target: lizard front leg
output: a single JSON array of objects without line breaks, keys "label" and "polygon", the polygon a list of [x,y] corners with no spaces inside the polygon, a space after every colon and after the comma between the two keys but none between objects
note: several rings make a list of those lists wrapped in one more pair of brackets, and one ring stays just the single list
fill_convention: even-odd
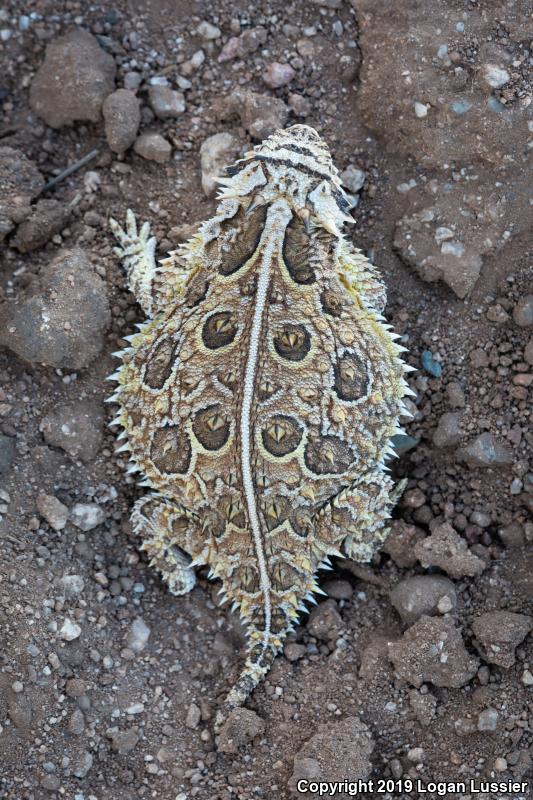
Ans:
[{"label": "lizard front leg", "polygon": [[155,257],[156,245],[156,238],[150,235],[150,226],[147,221],[138,229],[136,219],[132,211],[128,208],[124,230],[114,218],[109,219],[110,228],[119,245],[113,250],[122,260],[127,277],[128,287],[134,295],[148,317],[152,318],[180,295],[192,272],[192,268],[182,250],[171,251],[167,257],[157,262]]}]

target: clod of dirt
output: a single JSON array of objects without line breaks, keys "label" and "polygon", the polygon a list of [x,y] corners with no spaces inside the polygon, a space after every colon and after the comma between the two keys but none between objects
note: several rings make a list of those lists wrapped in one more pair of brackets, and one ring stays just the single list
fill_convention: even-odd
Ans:
[{"label": "clod of dirt", "polygon": [[242,124],[253,138],[262,139],[272,134],[276,129],[284,127],[288,114],[288,108],[281,99],[238,88],[233,91],[227,100],[226,108],[232,113],[236,113],[240,117]]},{"label": "clod of dirt", "polygon": [[141,120],[140,102],[133,92],[126,89],[118,89],[107,97],[103,104],[102,111],[105,122],[106,139],[111,150],[118,154],[123,153],[134,143]]},{"label": "clod of dirt", "polygon": [[0,343],[28,362],[69,369],[81,369],[89,364],[101,351],[105,332],[110,322],[110,312],[104,282],[94,271],[90,262],[83,250],[78,248],[68,251],[62,251],[56,259],[42,268],[38,280],[33,283],[27,293],[0,307]]},{"label": "clod of dirt", "polygon": [[32,208],[31,215],[19,225],[15,236],[10,243],[14,247],[23,253],[43,247],[53,236],[61,231],[67,223],[69,216],[69,207],[55,199],[42,199]]},{"label": "clod of dirt", "polygon": [[427,681],[441,687],[458,688],[467,684],[475,675],[479,664],[478,660],[470,655],[466,649],[460,632],[456,629],[451,619],[422,616],[414,625],[405,632],[401,640],[389,644],[389,656],[399,676],[417,688]]},{"label": "clod of dirt", "polygon": [[439,419],[437,427],[433,434],[432,440],[435,447],[442,449],[456,446],[461,441],[461,424],[462,414],[459,412],[444,412]]},{"label": "clod of dirt", "polygon": [[337,638],[340,631],[343,627],[343,621],[337,609],[337,604],[332,598],[321,603],[312,610],[307,623],[307,628],[310,634],[321,640],[328,641]]},{"label": "clod of dirt", "polygon": [[239,142],[235,136],[228,132],[222,132],[208,137],[202,144],[200,151],[201,175],[202,188],[207,197],[214,194],[220,185],[215,179],[223,175],[225,166],[232,163],[236,158],[239,148]]},{"label": "clod of dirt", "polygon": [[510,668],[515,662],[515,649],[525,638],[533,628],[533,617],[506,611],[493,611],[484,613],[475,619],[472,624],[472,630],[476,639],[477,649],[485,660],[504,668]]},{"label": "clod of dirt", "polygon": [[425,535],[423,530],[413,525],[408,524],[402,520],[392,520],[390,527],[390,532],[383,545],[383,551],[389,555],[398,567],[403,568],[414,566],[417,560],[414,551],[415,544],[424,539]]},{"label": "clod of dirt", "polygon": [[161,135],[157,133],[145,133],[138,137],[134,144],[134,151],[144,159],[155,161],[159,163],[163,163],[169,160],[172,150],[170,143]]},{"label": "clod of dirt", "polygon": [[30,105],[34,112],[53,128],[60,128],[75,121],[84,121],[97,122],[100,118],[104,99],[113,91],[116,67],[113,57],[101,48],[96,38],[83,29],[76,29],[48,44],[43,64],[39,68],[30,86]]},{"label": "clod of dirt", "polygon": [[480,574],[484,570],[486,565],[480,558],[469,551],[466,541],[457,533],[448,522],[435,526],[430,536],[416,543],[414,549],[416,556],[424,568],[433,567],[439,567],[448,573],[451,577],[456,579],[466,576],[472,576]]},{"label": "clod of dirt", "polygon": [[397,610],[405,624],[411,625],[423,615],[430,616],[447,613],[455,609],[457,601],[455,586],[448,578],[438,575],[423,575],[407,578],[399,582],[392,590],[390,596],[391,603]]},{"label": "clod of dirt", "polygon": [[457,451],[457,456],[471,467],[483,467],[504,468],[512,465],[513,461],[513,454],[507,444],[497,439],[492,433],[486,432],[478,436],[470,442],[463,448]]},{"label": "clod of dirt", "polygon": [[265,729],[265,722],[254,712],[245,708],[237,708],[232,711],[223,725],[217,738],[216,742],[218,750],[223,753],[234,754],[238,753],[239,748],[248,744],[254,739],[264,733]]},{"label": "clod of dirt", "polygon": [[86,463],[92,461],[96,455],[101,444],[104,421],[104,414],[101,405],[93,401],[81,400],[58,406],[43,418],[40,424],[40,429],[48,445],[61,448],[73,458],[78,458]]},{"label": "clod of dirt", "polygon": [[20,150],[3,145],[0,149],[0,242],[11,232],[16,224],[21,222],[29,216],[31,210],[30,203],[44,188],[45,182],[43,177],[35,165]]},{"label": "clod of dirt", "polygon": [[[317,799],[318,794],[298,792],[297,785],[299,780],[343,781],[347,778],[352,781],[365,779],[373,768],[369,758],[375,746],[370,730],[358,717],[352,716],[337,722],[319,724],[317,733],[308,740],[295,756],[293,773],[288,785],[296,795]],[[348,798],[348,794],[340,792],[335,795],[341,800]]]}]

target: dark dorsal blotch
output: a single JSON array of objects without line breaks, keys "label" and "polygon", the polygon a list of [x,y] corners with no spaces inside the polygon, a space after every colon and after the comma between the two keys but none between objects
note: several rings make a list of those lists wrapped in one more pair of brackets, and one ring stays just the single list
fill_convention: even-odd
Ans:
[{"label": "dark dorsal blotch", "polygon": [[304,455],[305,463],[309,470],[315,474],[340,474],[347,470],[353,460],[353,455],[351,449],[348,444],[338,437],[330,435],[322,436],[314,434],[309,436]]},{"label": "dark dorsal blotch", "polygon": [[146,365],[143,383],[151,389],[161,389],[171,374],[175,361],[175,356],[178,344],[173,337],[165,336],[157,344],[150,354]]},{"label": "dark dorsal blotch", "polygon": [[290,510],[290,506],[288,498],[277,495],[273,495],[264,500],[262,504],[262,509],[267,528],[270,531],[282,524],[289,516]]},{"label": "dark dorsal blotch", "polygon": [[307,330],[303,325],[293,324],[285,324],[274,337],[274,346],[277,353],[283,358],[295,362],[302,361],[308,353],[310,349],[310,336]]},{"label": "dark dorsal blotch", "polygon": [[234,315],[227,310],[222,312],[217,312],[208,317],[204,324],[202,331],[202,339],[206,347],[210,349],[216,349],[229,345],[234,339],[237,332],[237,326],[234,320]]},{"label": "dark dorsal blotch", "polygon": [[301,440],[303,433],[303,428],[295,418],[279,414],[271,417],[267,422],[262,431],[262,439],[265,449],[271,454],[278,457],[284,456],[296,450]]},{"label": "dark dorsal blotch", "polygon": [[287,268],[291,277],[296,283],[306,285],[313,284],[316,280],[316,274],[310,263],[311,257],[310,237],[301,219],[294,214],[286,230],[283,245],[283,258]]},{"label": "dark dorsal blotch", "polygon": [[345,299],[340,293],[330,289],[325,289],[321,295],[321,304],[324,312],[330,316],[341,317],[345,303]]},{"label": "dark dorsal blotch", "polygon": [[194,434],[199,442],[206,450],[213,451],[220,449],[228,440],[230,432],[230,425],[227,416],[225,412],[220,404],[213,404],[199,411],[196,415],[192,424]]},{"label": "dark dorsal blotch", "polygon": [[149,455],[154,465],[161,473],[170,474],[185,474],[190,466],[192,450],[188,435],[180,425],[171,425],[158,429],[153,437]]},{"label": "dark dorsal blotch", "polygon": [[206,247],[208,256],[216,258],[216,266],[220,274],[226,276],[233,274],[243,266],[252,256],[259,245],[264,228],[268,209],[267,205],[262,205],[247,215],[242,209],[233,218],[222,223],[220,236]]},{"label": "dark dorsal blotch", "polygon": [[190,279],[185,288],[184,299],[185,305],[189,308],[193,308],[205,298],[209,284],[205,276],[200,271]]},{"label": "dark dorsal blotch", "polygon": [[335,377],[334,386],[336,392],[339,398],[343,400],[350,401],[357,400],[367,396],[369,381],[367,366],[358,354],[352,353],[345,353],[334,366],[334,373]]}]

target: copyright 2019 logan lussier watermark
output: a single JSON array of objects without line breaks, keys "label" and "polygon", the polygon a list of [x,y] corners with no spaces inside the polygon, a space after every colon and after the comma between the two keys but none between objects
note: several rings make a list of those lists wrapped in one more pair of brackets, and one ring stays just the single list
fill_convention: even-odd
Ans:
[{"label": "copyright 2019 logan lussier watermark", "polygon": [[519,781],[515,780],[499,781],[472,779],[468,781],[423,781],[419,779],[408,779],[394,779],[327,781],[299,779],[296,785],[297,790],[302,794],[310,794],[322,797],[333,797],[340,794],[356,797],[361,794],[372,794],[379,795],[404,793],[408,795],[412,793],[414,797],[426,797],[430,800],[435,797],[444,797],[453,794],[461,795],[468,794],[472,796],[490,793],[496,793],[518,799],[526,800],[531,797],[529,790],[530,785],[528,781]]}]

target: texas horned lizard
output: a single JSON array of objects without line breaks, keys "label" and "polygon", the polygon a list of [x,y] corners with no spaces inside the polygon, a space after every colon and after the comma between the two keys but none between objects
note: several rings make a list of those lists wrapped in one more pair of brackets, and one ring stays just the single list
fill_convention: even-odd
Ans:
[{"label": "texas horned lizard", "polygon": [[141,484],[153,490],[134,504],[131,522],[154,566],[160,570],[174,595],[188,592],[195,584],[194,566],[207,563],[248,626],[248,655],[244,669],[226,700],[227,709],[241,704],[267,671],[286,636],[317,589],[316,572],[332,553],[367,562],[385,538],[385,522],[398,495],[384,465],[407,390],[400,348],[381,315],[385,304],[385,288],[370,263],[340,233],[349,207],[327,148],[313,128],[298,125],[276,133],[228,169],[215,214],[183,248],[155,265],[155,242],[146,223],[138,234],[133,214],[128,212],[126,232],[111,220],[131,288],[149,318],[120,355],[124,362],[113,377],[120,384],[112,400],[121,405],[115,424],[122,425],[123,450],[131,451],[132,467],[146,475]]}]

